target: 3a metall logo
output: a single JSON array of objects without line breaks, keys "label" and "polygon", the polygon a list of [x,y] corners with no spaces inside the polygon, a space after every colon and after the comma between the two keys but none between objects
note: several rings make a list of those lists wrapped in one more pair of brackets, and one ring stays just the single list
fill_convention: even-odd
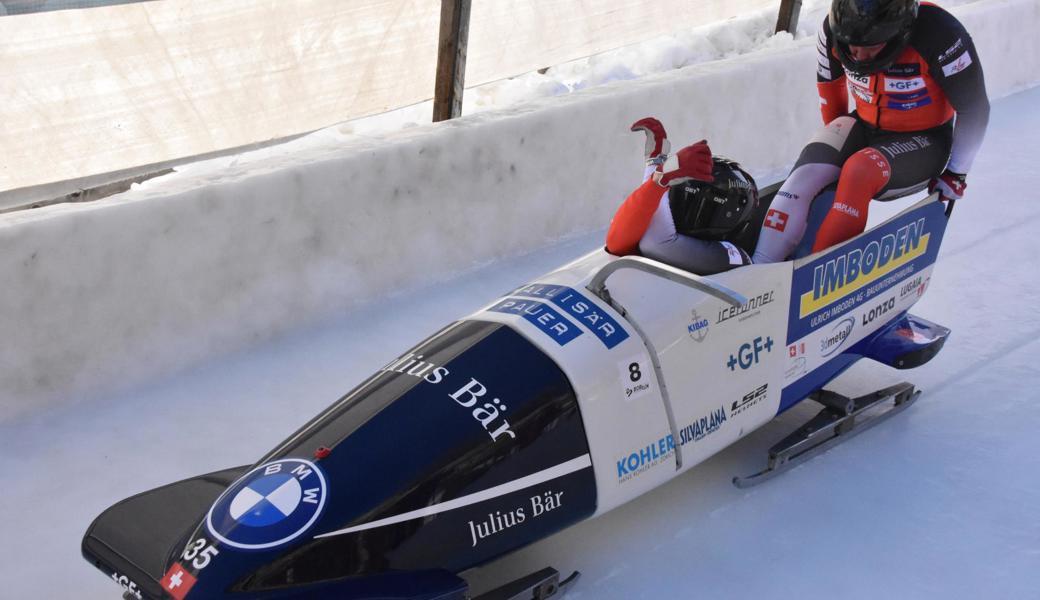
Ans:
[{"label": "3a metall logo", "polygon": [[227,546],[245,550],[257,550],[277,547],[288,543],[301,536],[316,522],[324,507],[328,489],[325,477],[318,465],[306,460],[290,458],[272,462],[253,469],[228,488],[214,504],[207,516],[206,523],[211,535]]}]

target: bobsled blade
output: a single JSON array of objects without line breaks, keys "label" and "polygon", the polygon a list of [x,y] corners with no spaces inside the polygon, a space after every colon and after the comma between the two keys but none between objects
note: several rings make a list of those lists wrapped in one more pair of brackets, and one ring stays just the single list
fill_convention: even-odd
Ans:
[{"label": "bobsled blade", "polygon": [[[824,405],[823,409],[804,425],[772,447],[769,452],[767,467],[762,471],[746,477],[733,477],[733,485],[742,489],[764,482],[810,459],[815,456],[897,414],[912,404],[921,395],[910,383],[902,383],[853,399],[824,389],[808,397]],[[892,400],[892,405],[883,411],[879,407]]]},{"label": "bobsled blade", "polygon": [[520,578],[472,599],[475,600],[546,600],[563,597],[566,591],[579,577],[580,573],[576,571],[560,582],[560,574],[556,569],[548,567],[524,577]]}]

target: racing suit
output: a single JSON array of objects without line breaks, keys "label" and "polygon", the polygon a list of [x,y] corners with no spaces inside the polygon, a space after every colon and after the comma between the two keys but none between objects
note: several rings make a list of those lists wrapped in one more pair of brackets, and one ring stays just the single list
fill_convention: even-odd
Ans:
[{"label": "racing suit", "polygon": [[[824,126],[803,149],[793,169],[773,201],[763,223],[753,262],[780,262],[788,258],[804,236],[811,202],[827,186],[838,181],[835,199],[820,228],[813,247],[814,252],[858,235],[866,228],[868,202],[874,197],[884,201],[920,190],[945,169],[966,176],[982,142],[988,122],[989,106],[982,68],[972,40],[960,22],[943,8],[922,2],[907,45],[890,66],[880,72],[861,76],[846,71],[838,58],[827,18],[819,31],[817,83]],[[855,104],[855,112],[846,115],[850,90]]]}]

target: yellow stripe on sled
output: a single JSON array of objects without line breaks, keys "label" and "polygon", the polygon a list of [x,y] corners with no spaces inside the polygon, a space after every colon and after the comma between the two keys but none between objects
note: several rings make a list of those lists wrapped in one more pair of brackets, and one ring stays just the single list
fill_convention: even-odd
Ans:
[{"label": "yellow stripe on sled", "polygon": [[906,265],[927,252],[930,234],[923,234],[917,247],[906,252],[897,259],[891,260],[883,266],[877,267],[867,275],[861,275],[817,299],[813,298],[814,289],[804,293],[800,298],[800,318],[804,318],[817,311],[861,289]]}]

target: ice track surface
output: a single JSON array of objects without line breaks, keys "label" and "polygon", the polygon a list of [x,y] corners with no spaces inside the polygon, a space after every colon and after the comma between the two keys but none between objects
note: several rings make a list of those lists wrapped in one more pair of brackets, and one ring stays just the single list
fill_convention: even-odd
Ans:
[{"label": "ice track surface", "polygon": [[[831,387],[853,395],[907,379],[925,392],[916,405],[898,417],[761,486],[743,492],[730,485],[730,477],[763,467],[767,448],[813,412],[810,406],[799,406],[686,475],[598,519],[581,524],[486,567],[472,577],[478,588],[549,565],[584,575],[567,598],[593,600],[652,598],[1035,598],[1040,592],[1040,299],[1040,151],[1040,87],[995,102],[989,135],[970,178],[967,198],[957,206],[930,289],[913,312],[954,329],[950,341],[934,362],[908,373],[861,362]],[[230,466],[250,463],[364,378],[437,328],[601,243],[601,230],[507,263],[494,264],[431,288],[407,291],[322,326],[127,393],[81,401],[76,407],[1,424],[0,598],[116,600],[122,591],[80,558],[79,543],[85,528],[100,511],[126,496],[182,478]],[[908,205],[874,206],[872,221]]]}]

